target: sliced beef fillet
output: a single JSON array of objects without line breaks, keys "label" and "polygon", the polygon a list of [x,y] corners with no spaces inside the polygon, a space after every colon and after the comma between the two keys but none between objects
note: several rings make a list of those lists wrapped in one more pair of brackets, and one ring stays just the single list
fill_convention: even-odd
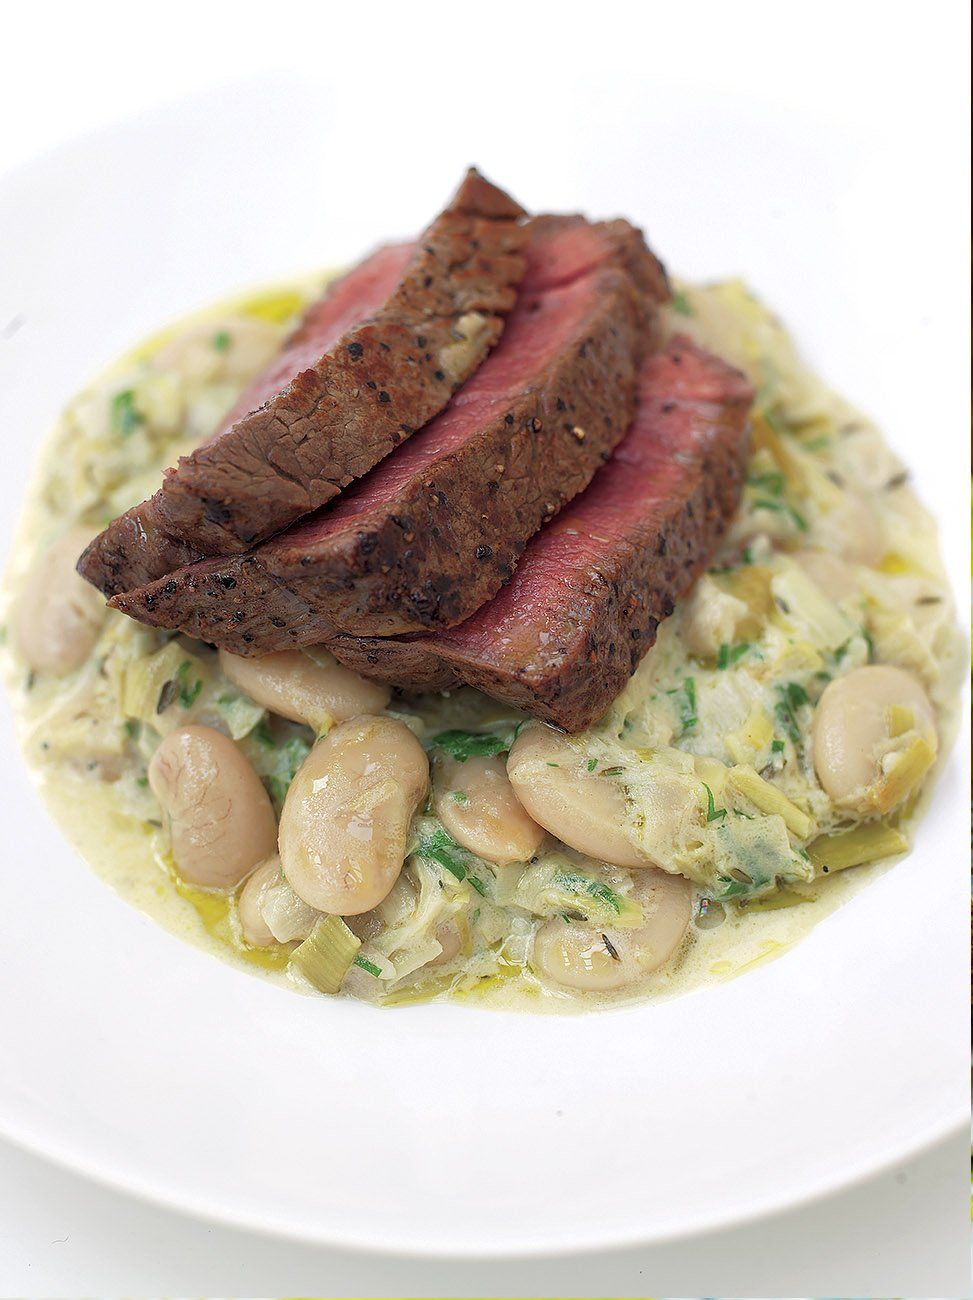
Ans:
[{"label": "sliced beef fillet", "polygon": [[464,682],[568,731],[578,731],[602,716],[654,641],[657,627],[707,564],[738,503],[745,466],[752,391],[743,375],[681,337],[642,367],[638,412],[626,437],[586,491],[530,542],[508,586],[462,625],[436,635],[405,638],[337,638],[330,647],[341,661],[369,676],[411,689],[444,689]]},{"label": "sliced beef fillet", "polygon": [[526,249],[528,269],[501,343],[444,412],[332,505],[244,556],[198,563],[115,599],[114,605],[143,622],[176,628],[238,653],[258,653],[325,640],[339,632],[381,636],[457,624],[495,594],[510,576],[527,540],[590,480],[626,431],[635,407],[638,371],[645,349],[653,345],[657,306],[668,294],[664,273],[637,231],[625,222],[591,224],[578,217],[538,219]]},{"label": "sliced beef fillet", "polygon": [[[321,357],[349,329],[375,314],[401,281],[415,247],[412,243],[384,246],[330,285],[324,295],[308,308],[302,320],[268,368],[252,380],[207,443],[218,440],[249,413],[258,410],[286,388],[294,376],[312,368]],[[109,596],[152,579],[204,557],[196,546],[165,533],[157,523],[153,498],[116,518],[87,548],[78,565],[80,573]]]},{"label": "sliced beef fillet", "polygon": [[401,249],[382,251],[342,282],[304,321],[277,362],[253,387],[254,408],[238,405],[219,433],[166,473],[161,489],[151,498],[112,523],[87,549],[78,566],[81,573],[108,594],[130,590],[202,555],[239,554],[331,499],[442,410],[452,394],[478,366],[502,333],[504,315],[512,308],[525,265],[521,250],[527,236],[520,206],[472,170],[445,211],[426,231],[405,260]]}]

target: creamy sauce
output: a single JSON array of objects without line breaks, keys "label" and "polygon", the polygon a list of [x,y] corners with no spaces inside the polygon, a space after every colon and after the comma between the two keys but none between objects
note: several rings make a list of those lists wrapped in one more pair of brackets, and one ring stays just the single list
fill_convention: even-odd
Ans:
[{"label": "creamy sauce", "polygon": [[[906,667],[917,675],[935,706],[942,758],[952,737],[963,655],[930,519],[903,483],[900,467],[873,428],[800,365],[782,328],[738,285],[680,291],[670,323],[747,370],[763,392],[757,407],[788,421],[786,435],[760,423],[745,501],[709,580],[714,592],[704,611],[762,600],[767,606],[745,636],[694,623],[701,611],[684,600],[606,721],[574,740],[589,762],[619,775],[628,803],[626,831],[656,861],[695,880],[700,895],[725,897],[723,923],[702,929],[698,913],[674,959],[620,995],[575,994],[539,980],[528,964],[535,919],[445,877],[443,888],[471,951],[449,965],[417,975],[380,937],[362,952],[404,971],[381,1000],[391,1006],[441,995],[520,1010],[569,1011],[674,995],[743,973],[781,953],[890,864],[881,861],[822,877],[778,821],[744,798],[738,812],[718,786],[708,821],[694,815],[691,841],[679,827],[665,844],[652,844],[644,810],[660,773],[691,799],[713,795],[709,764],[754,766],[814,821],[815,835],[843,829],[849,821],[822,793],[808,756],[815,677],[831,679],[870,658]],[[52,814],[79,852],[117,893],[178,936],[222,958],[305,992],[310,987],[288,964],[290,947],[251,948],[243,942],[232,894],[189,889],[176,877],[144,767],[159,736],[185,720],[216,724],[236,739],[278,800],[314,737],[305,727],[278,723],[269,742],[263,711],[231,689],[205,648],[157,634],[112,614],[86,663],[68,674],[28,673],[14,643],[3,652],[26,759]],[[161,469],[212,431],[252,375],[271,357],[305,302],[320,290],[321,276],[216,307],[174,326],[117,363],[70,406],[47,447],[29,494],[5,583],[5,621],[17,629],[16,597],[46,544],[70,522],[90,531],[152,491]],[[779,593],[803,590],[794,554],[810,546],[856,562],[856,596],[826,611],[829,628],[847,626],[847,641],[838,649],[807,611],[791,610]],[[521,720],[516,712],[465,689],[445,696],[395,700],[390,708],[424,739],[451,728],[504,732]],[[161,714],[153,707],[158,687],[145,668],[175,645],[189,664],[192,689]],[[402,896],[430,884],[430,865],[413,857],[383,920],[388,932],[403,928]],[[755,843],[784,887],[762,883],[751,871],[721,876],[717,863],[756,861]],[[582,866],[625,898],[631,875],[590,861]],[[345,990],[374,1001],[376,981],[353,968]],[[906,839],[917,810],[915,799],[893,819]],[[782,701],[782,681],[796,692]]]}]

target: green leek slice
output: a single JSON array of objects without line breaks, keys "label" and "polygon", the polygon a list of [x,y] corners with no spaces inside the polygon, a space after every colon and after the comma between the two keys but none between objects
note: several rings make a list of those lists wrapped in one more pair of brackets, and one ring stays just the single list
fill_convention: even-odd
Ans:
[{"label": "green leek slice", "polygon": [[361,944],[358,939],[339,916],[324,916],[316,923],[308,938],[291,953],[291,962],[314,987],[326,994],[337,994]]}]

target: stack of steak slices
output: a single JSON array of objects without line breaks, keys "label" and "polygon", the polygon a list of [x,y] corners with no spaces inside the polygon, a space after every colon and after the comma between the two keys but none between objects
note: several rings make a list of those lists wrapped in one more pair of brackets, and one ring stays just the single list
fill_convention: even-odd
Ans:
[{"label": "stack of steak slices", "polygon": [[[681,339],[662,347],[659,309],[669,295],[665,273],[635,228],[625,221],[590,223],[579,217],[524,218],[515,203],[471,172],[453,203],[415,245],[383,249],[352,272],[311,310],[274,365],[254,382],[213,440],[169,472],[157,495],[113,524],[89,547],[78,566],[121,610],[146,623],[181,630],[232,652],[253,655],[325,641],[343,663],[406,688],[438,689],[464,681],[571,731],[601,715],[651,644],[657,626],[711,555],[738,502],[751,394],[741,375]],[[435,258],[436,231],[448,255]]]},{"label": "stack of steak slices", "polygon": [[398,638],[335,638],[330,647],[340,661],[368,676],[422,691],[468,684],[569,732],[589,726],[606,711],[655,639],[657,627],[706,566],[739,502],[748,443],[748,416],[754,393],[738,371],[679,336],[661,353],[645,360],[640,377],[639,404],[629,432],[587,489],[531,540],[509,584],[463,624],[438,634]]}]

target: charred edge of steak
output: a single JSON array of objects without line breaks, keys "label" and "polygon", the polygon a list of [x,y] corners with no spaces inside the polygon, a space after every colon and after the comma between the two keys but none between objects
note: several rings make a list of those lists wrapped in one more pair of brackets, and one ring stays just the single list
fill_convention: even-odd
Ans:
[{"label": "charred edge of steak", "polygon": [[[471,169],[448,207],[423,235],[401,281],[381,310],[326,348],[314,367],[300,371],[270,400],[168,470],[159,492],[123,517],[125,525],[111,525],[84,555],[79,572],[111,596],[160,577],[173,569],[174,546],[195,554],[237,554],[326,502],[432,418],[485,357],[503,330],[502,316],[512,308],[525,263],[522,251],[527,234],[520,205]],[[138,529],[143,539],[130,568],[124,561],[128,533]]]},{"label": "charred edge of steak", "polygon": [[143,518],[134,509],[116,519],[110,528],[97,535],[80,556],[76,567],[79,574],[110,598],[131,588],[152,581],[161,563],[167,572],[187,566],[203,558],[199,552],[186,543],[157,532],[148,537]]}]

